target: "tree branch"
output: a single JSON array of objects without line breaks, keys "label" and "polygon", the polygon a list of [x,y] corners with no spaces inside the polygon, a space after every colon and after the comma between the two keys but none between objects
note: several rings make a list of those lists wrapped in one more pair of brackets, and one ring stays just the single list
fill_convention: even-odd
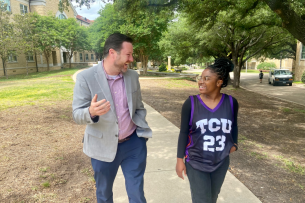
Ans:
[{"label": "tree branch", "polygon": [[271,10],[278,14],[278,15],[282,20],[282,26],[290,32],[293,36],[304,44],[305,44],[305,34],[304,36],[305,30],[305,21],[289,6],[289,2],[286,0],[264,0]]}]

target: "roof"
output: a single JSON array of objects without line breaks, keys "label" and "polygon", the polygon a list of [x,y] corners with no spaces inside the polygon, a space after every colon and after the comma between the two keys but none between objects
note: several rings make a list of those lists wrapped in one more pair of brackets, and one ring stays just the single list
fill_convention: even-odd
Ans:
[{"label": "roof", "polygon": [[88,19],[85,17],[78,15],[75,17],[79,20],[89,24],[93,23],[95,21],[92,21]]}]

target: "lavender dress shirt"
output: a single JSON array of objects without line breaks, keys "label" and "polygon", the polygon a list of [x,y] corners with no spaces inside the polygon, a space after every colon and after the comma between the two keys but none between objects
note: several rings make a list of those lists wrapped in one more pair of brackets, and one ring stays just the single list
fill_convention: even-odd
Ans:
[{"label": "lavender dress shirt", "polygon": [[115,107],[117,119],[118,119],[119,133],[118,135],[120,140],[125,138],[132,134],[136,129],[137,127],[133,122],[130,116],[130,114],[128,106],[127,97],[125,87],[124,79],[122,74],[116,75],[117,76],[108,75],[103,67],[111,92]]}]

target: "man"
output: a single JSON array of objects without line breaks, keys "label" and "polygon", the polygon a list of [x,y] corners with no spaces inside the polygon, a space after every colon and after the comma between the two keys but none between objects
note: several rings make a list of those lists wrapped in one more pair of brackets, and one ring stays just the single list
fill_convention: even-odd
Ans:
[{"label": "man", "polygon": [[264,75],[262,71],[261,69],[259,75],[260,83],[262,83],[263,75]]},{"label": "man", "polygon": [[104,45],[104,60],[97,65],[81,72],[77,76],[73,99],[73,118],[77,124],[86,124],[87,126],[85,131],[83,149],[84,153],[91,158],[91,162],[94,172],[94,176],[96,183],[96,194],[98,203],[113,203],[113,183],[119,167],[121,166],[125,179],[126,188],[130,203],[146,203],[143,188],[144,182],[143,178],[146,166],[146,159],[147,155],[146,140],[152,137],[152,132],[145,119],[146,113],[142,100],[138,75],[135,71],[128,69],[128,64],[133,62],[133,50],[132,39],[122,34],[117,33],[109,36]]}]

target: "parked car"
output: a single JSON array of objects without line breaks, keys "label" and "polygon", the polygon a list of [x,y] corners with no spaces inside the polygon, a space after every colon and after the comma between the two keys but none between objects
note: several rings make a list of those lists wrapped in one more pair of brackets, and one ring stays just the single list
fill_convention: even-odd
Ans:
[{"label": "parked car", "polygon": [[292,74],[289,69],[272,69],[271,71],[270,69],[269,75],[268,82],[274,86],[278,84],[285,84],[283,85],[289,84],[289,86],[292,86],[293,78]]}]

